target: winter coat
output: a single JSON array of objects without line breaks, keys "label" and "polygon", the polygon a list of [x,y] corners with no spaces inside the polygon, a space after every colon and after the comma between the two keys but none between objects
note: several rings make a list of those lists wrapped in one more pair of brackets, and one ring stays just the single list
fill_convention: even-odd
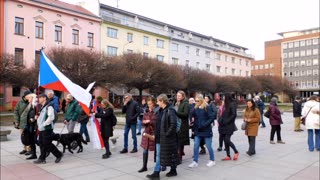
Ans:
[{"label": "winter coat", "polygon": [[22,129],[26,127],[27,123],[28,110],[26,109],[29,103],[27,99],[26,101],[23,97],[18,103],[15,108],[14,110],[14,114],[15,122],[18,123],[19,123],[19,128]]},{"label": "winter coat", "polygon": [[262,113],[263,115],[264,108],[265,110],[265,105],[263,101],[259,99],[260,100],[256,100],[255,103],[257,108],[259,109],[261,115]]},{"label": "winter coat", "polygon": [[65,120],[70,121],[70,120],[74,121],[78,121],[79,116],[80,114],[81,108],[77,100],[73,99],[70,103],[69,101],[65,114],[64,115]]},{"label": "winter coat", "polygon": [[60,111],[60,107],[59,98],[57,96],[53,96],[53,97],[54,98],[50,99],[50,103],[51,103],[55,111],[58,112]]},{"label": "winter coat", "polygon": [[227,134],[232,135],[234,131],[238,130],[236,128],[235,121],[237,114],[237,110],[236,105],[233,101],[230,105],[229,110],[228,112],[225,108],[223,111],[221,116],[218,121],[219,122],[219,126],[218,130],[220,134]]},{"label": "winter coat", "polygon": [[112,137],[113,135],[112,117],[113,113],[113,109],[112,108],[108,108],[106,109],[101,109],[100,112],[96,113],[95,116],[97,118],[101,118],[100,125],[100,129],[102,137],[105,138]]},{"label": "winter coat", "polygon": [[282,121],[281,114],[281,113],[276,104],[277,103],[270,102],[269,108],[270,110],[270,118],[269,116],[270,125],[279,125],[283,123]]},{"label": "winter coat", "polygon": [[[142,122],[145,128],[144,132],[142,133],[146,133],[151,135],[155,135],[156,127],[157,116],[156,115],[154,111],[152,111],[146,110],[146,113],[144,114]],[[148,149],[150,151],[154,151],[155,147],[155,141],[153,140],[151,140],[145,136],[142,136],[141,147],[144,149]],[[150,122],[148,123],[143,123],[144,120],[150,120]]]},{"label": "winter coat", "polygon": [[302,107],[302,103],[297,101],[294,101],[293,104],[293,117],[301,117]]},{"label": "winter coat", "polygon": [[204,137],[211,137],[213,136],[211,123],[212,124],[214,120],[214,113],[210,106],[209,105],[205,108],[207,109],[197,108],[195,109],[192,114],[192,117],[194,117],[194,134],[195,136]]},{"label": "winter coat", "polygon": [[190,145],[189,132],[189,111],[190,111],[189,107],[189,103],[187,99],[185,97],[185,99],[181,101],[178,107],[177,114],[178,118],[180,118],[182,123],[181,124],[180,130],[178,134],[179,142],[180,145]]},{"label": "winter coat", "polygon": [[137,118],[140,114],[140,110],[139,106],[137,102],[131,99],[124,107],[123,105],[122,112],[124,114],[126,114],[126,124],[136,124],[137,122]]},{"label": "winter coat", "polygon": [[164,108],[163,113],[161,118],[160,133],[160,165],[163,166],[176,166],[178,161],[177,146],[177,135],[176,130],[177,120],[177,116],[174,108],[168,105]]},{"label": "winter coat", "polygon": [[53,129],[54,125],[53,126],[53,121],[55,117],[54,109],[52,105],[51,104],[47,102],[47,103],[43,105],[40,111],[40,114],[37,120],[37,122],[38,130],[41,131],[49,130]]},{"label": "winter coat", "polygon": [[248,136],[257,136],[258,134],[259,124],[261,115],[260,114],[260,110],[257,108],[256,107],[254,111],[250,108],[249,108],[245,110],[243,117],[245,119],[250,119],[250,122],[247,122],[246,131],[245,129],[245,134]]},{"label": "winter coat", "polygon": [[[303,108],[302,111],[302,117],[306,117],[305,124],[306,129],[320,129],[320,115],[318,114],[320,110],[320,103],[316,101],[312,100],[310,100],[305,103]],[[312,108],[308,115],[307,114],[310,109],[311,108]]]}]

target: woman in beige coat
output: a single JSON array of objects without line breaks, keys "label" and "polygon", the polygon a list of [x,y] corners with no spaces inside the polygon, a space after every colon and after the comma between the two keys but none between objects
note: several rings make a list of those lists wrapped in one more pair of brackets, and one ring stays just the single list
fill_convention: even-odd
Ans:
[{"label": "woman in beige coat", "polygon": [[245,110],[243,117],[243,121],[247,123],[246,130],[245,128],[245,133],[248,137],[249,147],[248,151],[246,153],[250,156],[254,155],[256,153],[255,149],[255,145],[256,137],[258,134],[259,125],[260,119],[260,114],[259,109],[255,107],[255,103],[254,103],[253,99],[249,99],[248,101],[247,99],[247,107]]}]

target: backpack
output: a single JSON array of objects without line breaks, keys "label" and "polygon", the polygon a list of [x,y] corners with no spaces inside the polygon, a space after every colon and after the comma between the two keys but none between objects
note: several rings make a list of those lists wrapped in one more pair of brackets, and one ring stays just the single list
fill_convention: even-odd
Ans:
[{"label": "backpack", "polygon": [[116,126],[117,124],[117,118],[114,114],[113,112],[112,117],[112,126]]},{"label": "backpack", "polygon": [[[53,124],[55,124],[58,120],[58,113],[54,110],[54,116]],[[53,110],[54,109],[53,106],[52,104],[51,104],[47,106],[46,109],[48,112],[48,107],[51,106],[52,106]]]}]

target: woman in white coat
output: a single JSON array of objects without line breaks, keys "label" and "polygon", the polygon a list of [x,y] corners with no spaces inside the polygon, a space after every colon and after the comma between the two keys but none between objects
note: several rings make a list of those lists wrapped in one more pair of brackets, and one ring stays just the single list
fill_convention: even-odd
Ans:
[{"label": "woman in white coat", "polygon": [[[320,102],[318,101],[318,97],[315,95],[314,95],[309,98],[309,99],[304,105],[303,109],[302,110],[302,117],[305,117],[305,126],[307,130],[308,134],[308,144],[309,150],[311,153],[315,149],[318,151],[320,151],[320,118],[319,120],[320,114]],[[314,138],[313,134],[315,134],[315,138]]]}]

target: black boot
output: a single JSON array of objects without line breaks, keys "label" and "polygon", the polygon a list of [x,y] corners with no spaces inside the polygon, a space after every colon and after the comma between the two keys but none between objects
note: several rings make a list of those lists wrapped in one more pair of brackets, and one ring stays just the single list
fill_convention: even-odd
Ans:
[{"label": "black boot", "polygon": [[160,172],[154,171],[152,174],[145,176],[149,179],[154,180],[159,180],[160,178],[159,174]]},{"label": "black boot", "polygon": [[147,171],[147,168],[148,154],[146,153],[147,154],[143,153],[143,167],[137,172],[141,173],[142,172]]}]

